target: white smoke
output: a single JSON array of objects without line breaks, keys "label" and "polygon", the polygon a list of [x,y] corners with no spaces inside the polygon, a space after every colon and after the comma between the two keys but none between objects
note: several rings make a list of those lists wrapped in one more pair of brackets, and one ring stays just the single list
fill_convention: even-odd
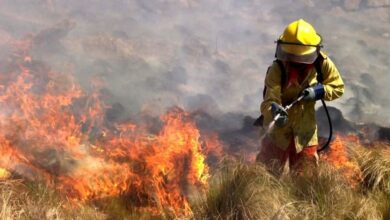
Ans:
[{"label": "white smoke", "polygon": [[[376,120],[386,124],[390,123],[387,116],[374,114],[376,106],[388,107],[387,83],[389,79],[388,71],[390,50],[390,9],[385,1],[358,1],[338,0],[326,1],[312,0],[280,1],[230,0],[226,1],[210,0],[114,0],[110,1],[96,0],[28,0],[2,0],[0,10],[0,49],[12,38],[21,38],[29,34],[35,35],[33,57],[47,63],[57,71],[73,73],[86,88],[92,78],[100,78],[107,83],[107,90],[113,103],[120,102],[128,112],[149,111],[159,111],[173,105],[178,105],[192,109],[203,108],[212,114],[234,112],[256,116],[258,112],[266,69],[273,59],[275,46],[274,42],[288,23],[299,18],[303,18],[311,23],[324,38],[325,50],[337,64],[346,84],[346,93],[343,98],[330,104],[341,108],[346,113],[352,112],[350,118],[359,119]],[[367,74],[372,77],[375,86],[367,85],[363,77]],[[0,59],[6,59],[6,52],[1,51]]]}]

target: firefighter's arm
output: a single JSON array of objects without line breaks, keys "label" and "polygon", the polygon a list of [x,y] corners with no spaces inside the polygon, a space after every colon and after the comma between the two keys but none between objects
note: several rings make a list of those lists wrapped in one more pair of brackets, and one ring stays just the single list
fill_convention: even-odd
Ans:
[{"label": "firefighter's arm", "polygon": [[334,63],[331,61],[329,57],[326,57],[323,62],[322,66],[323,80],[322,84],[323,84],[325,92],[324,96],[324,100],[329,101],[336,99],[342,96],[344,92],[344,84],[339,72],[336,67]]},{"label": "firefighter's arm", "polygon": [[274,102],[281,104],[281,73],[277,63],[273,62],[273,63],[268,69],[265,79],[264,85],[266,89],[264,96],[263,101],[261,104],[261,113],[263,114],[264,118],[264,123],[267,124],[272,120],[271,103]]}]

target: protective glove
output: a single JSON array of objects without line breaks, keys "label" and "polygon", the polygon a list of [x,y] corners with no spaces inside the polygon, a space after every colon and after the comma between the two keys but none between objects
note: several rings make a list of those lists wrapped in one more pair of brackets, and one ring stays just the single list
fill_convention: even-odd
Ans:
[{"label": "protective glove", "polygon": [[322,84],[318,83],[317,85],[310,87],[307,88],[302,91],[303,96],[304,94],[303,100],[308,101],[315,101],[319,100],[323,98],[325,93],[324,87]]},{"label": "protective glove", "polygon": [[271,111],[274,119],[279,114],[280,114],[278,118],[275,121],[275,125],[278,127],[282,127],[287,123],[288,119],[288,114],[286,110],[280,105],[274,102],[272,102],[271,105]]}]

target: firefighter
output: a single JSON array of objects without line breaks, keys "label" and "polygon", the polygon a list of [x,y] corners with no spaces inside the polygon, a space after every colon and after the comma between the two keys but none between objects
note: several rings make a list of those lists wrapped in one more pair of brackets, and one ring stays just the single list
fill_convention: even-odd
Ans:
[{"label": "firefighter", "polygon": [[[275,126],[262,138],[260,151],[257,157],[257,161],[263,162],[274,174],[280,175],[288,160],[290,170],[300,171],[305,170],[307,166],[315,167],[318,162],[317,146],[318,146],[317,128],[315,116],[315,105],[316,101],[322,99],[326,101],[331,101],[338,98],[344,94],[344,84],[339,72],[333,62],[326,54],[321,51],[322,45],[322,38],[310,24],[301,18],[289,24],[277,41],[276,52],[276,59],[268,69],[265,79],[265,88],[261,105],[261,112],[263,116],[262,127],[267,128],[272,121],[274,116],[280,113],[281,115],[275,122]],[[298,97],[304,94],[303,100],[294,105],[288,112],[282,107],[291,103],[298,98]]]}]

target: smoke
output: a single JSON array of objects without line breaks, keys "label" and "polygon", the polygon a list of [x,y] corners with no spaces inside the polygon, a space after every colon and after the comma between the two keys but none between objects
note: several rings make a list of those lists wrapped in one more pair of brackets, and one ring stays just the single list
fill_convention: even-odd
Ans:
[{"label": "smoke", "polygon": [[2,0],[0,12],[0,60],[8,58],[7,42],[13,39],[18,39],[31,35],[33,39],[32,55],[35,60],[40,60],[56,71],[73,74],[86,89],[90,88],[91,80],[98,79],[104,83],[110,102],[121,106],[121,111],[134,114],[141,111],[160,113],[170,106],[177,105],[190,110],[203,109],[213,116],[230,113],[242,115],[239,125],[245,115],[257,117],[266,69],[272,61],[275,47],[274,42],[289,22],[302,17],[313,24],[324,39],[325,50],[336,63],[346,83],[346,93],[344,97],[330,104],[340,108],[349,119],[364,121],[373,120],[386,125],[390,124],[387,114],[375,114],[379,108],[388,108],[387,84],[389,77],[387,68],[389,64],[390,13],[387,1],[364,0],[360,1],[337,0],[327,1],[306,0],[277,2],[269,0],[260,1],[248,0],[241,1],[233,0],[224,1],[210,0],[114,0],[110,1],[92,0],[77,1],[43,0]]}]

